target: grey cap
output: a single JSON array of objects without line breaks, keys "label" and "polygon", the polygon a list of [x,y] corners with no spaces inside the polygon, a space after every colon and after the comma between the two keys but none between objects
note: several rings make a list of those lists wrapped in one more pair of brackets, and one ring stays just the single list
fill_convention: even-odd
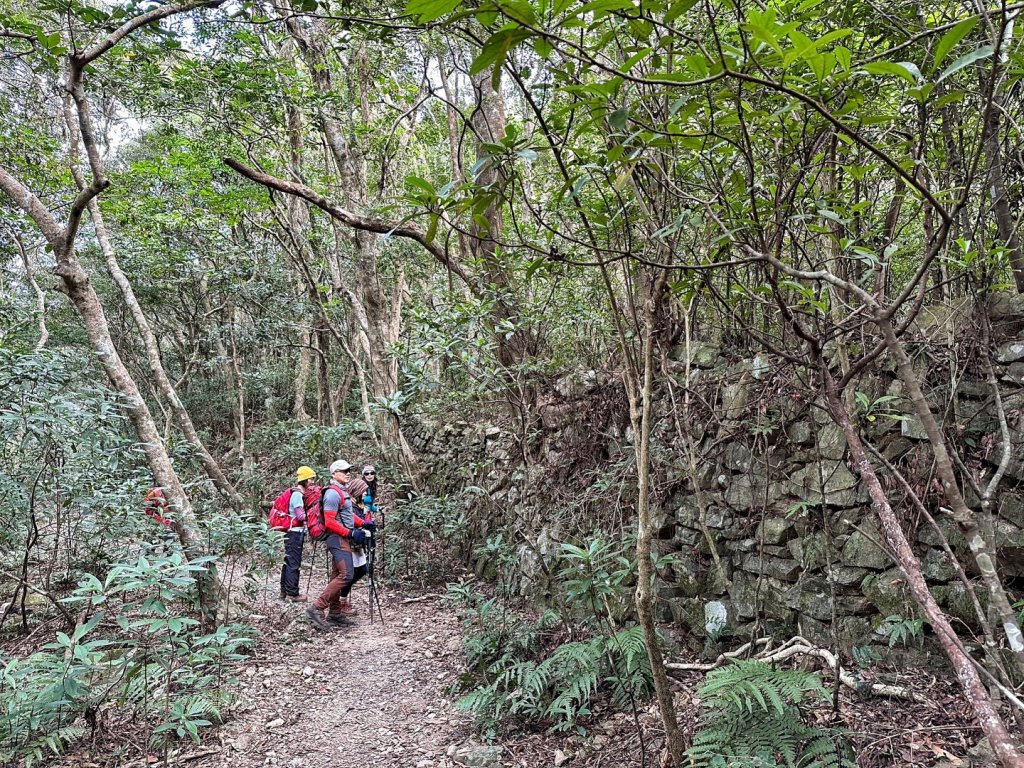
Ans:
[{"label": "grey cap", "polygon": [[348,471],[351,469],[352,465],[348,462],[342,459],[340,459],[330,464],[329,470],[332,475],[336,472],[343,471]]},{"label": "grey cap", "polygon": [[364,475],[368,473],[368,472],[372,472],[375,473],[375,467],[372,465],[365,465],[362,470],[362,474]]}]

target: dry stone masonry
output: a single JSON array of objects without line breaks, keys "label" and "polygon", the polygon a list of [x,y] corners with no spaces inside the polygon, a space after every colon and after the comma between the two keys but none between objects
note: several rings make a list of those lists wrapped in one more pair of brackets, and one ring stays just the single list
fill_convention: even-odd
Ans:
[{"label": "dry stone masonry", "polygon": [[[848,464],[845,438],[806,383],[807,374],[764,356],[730,359],[720,346],[698,342],[690,345],[690,383],[705,404],[685,425],[698,450],[696,479],[689,468],[679,404],[687,366],[682,358],[668,363],[672,386],[662,386],[655,405],[660,417],[653,434],[659,555],[672,555],[673,563],[660,571],[658,607],[661,619],[679,622],[700,637],[747,633],[755,623],[827,642],[837,635],[846,647],[878,641],[877,629],[887,616],[915,617],[915,609],[902,574],[885,551],[863,487]],[[542,596],[544,575],[537,558],[552,558],[566,533],[587,530],[585,516],[604,522],[629,518],[630,458],[628,418],[607,403],[622,395],[613,376],[585,370],[562,378],[538,411],[540,437],[522,439],[522,429],[463,423],[415,427],[411,444],[437,468],[434,491],[463,493],[478,543],[504,530],[506,541],[531,540],[519,548],[521,589]],[[945,342],[934,329],[955,314],[931,308],[921,316],[911,348],[931,385],[932,407],[978,469],[990,477],[1001,456],[992,393],[982,373],[925,370],[943,357],[924,354]],[[964,555],[967,547],[930,481],[931,454],[919,421],[910,415],[893,369],[878,368],[853,406],[872,443],[886,459],[901,467],[955,552]],[[1011,419],[1013,457],[998,498],[994,535],[1003,577],[1024,586],[1024,496],[1018,486],[1024,479],[1024,397],[1024,324],[1019,306],[1009,305],[992,312],[1006,337],[995,352],[1002,397]],[[889,493],[923,563],[924,573],[942,607],[971,627],[976,623],[970,599],[937,534],[892,479]],[[595,483],[616,487],[626,481],[620,509],[614,492],[595,492]],[[600,458],[580,472],[579,456],[591,450]],[[585,510],[573,512],[566,499],[590,499]],[[494,563],[478,561],[479,572],[493,571]],[[593,418],[595,401],[608,418]]]}]

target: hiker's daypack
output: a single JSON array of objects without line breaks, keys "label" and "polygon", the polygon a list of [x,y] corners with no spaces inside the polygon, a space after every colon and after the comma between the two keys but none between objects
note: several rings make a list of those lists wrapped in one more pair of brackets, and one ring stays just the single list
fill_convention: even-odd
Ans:
[{"label": "hiker's daypack", "polygon": [[268,524],[273,529],[287,531],[292,528],[301,527],[303,521],[297,521],[292,518],[289,511],[291,495],[297,491],[303,494],[303,504],[305,512],[305,526],[310,536],[315,540],[321,540],[327,537],[321,505],[321,488],[316,485],[311,485],[304,489],[298,486],[286,488],[274,501],[269,513]]},{"label": "hiker's daypack", "polygon": [[291,495],[296,491],[302,491],[302,489],[297,487],[288,487],[275,499],[269,513],[268,524],[271,529],[287,531],[293,527],[294,522],[289,513],[289,508]]},{"label": "hiker's daypack", "polygon": [[322,492],[320,487],[316,485],[310,485],[303,494],[303,501],[306,513],[306,524],[307,534],[315,541],[326,540],[328,532],[325,523],[322,505]]}]

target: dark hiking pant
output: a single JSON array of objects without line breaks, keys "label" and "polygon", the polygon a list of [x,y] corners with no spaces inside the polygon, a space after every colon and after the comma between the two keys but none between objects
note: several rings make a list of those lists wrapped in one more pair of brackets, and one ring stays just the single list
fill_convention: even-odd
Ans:
[{"label": "dark hiking pant", "polygon": [[355,568],[351,582],[344,588],[340,594],[341,598],[347,598],[355,584],[367,574],[367,567],[365,564]]},{"label": "dark hiking pant", "polygon": [[329,615],[341,615],[341,597],[350,589],[354,573],[352,554],[350,547],[347,542],[343,542],[340,536],[333,534],[327,538],[327,548],[331,558],[332,567],[331,578],[321,595],[314,604],[318,610],[328,610]]},{"label": "dark hiking pant", "polygon": [[300,573],[305,533],[305,528],[288,530],[284,535],[285,560],[281,570],[280,587],[282,594],[296,596],[300,593]]}]

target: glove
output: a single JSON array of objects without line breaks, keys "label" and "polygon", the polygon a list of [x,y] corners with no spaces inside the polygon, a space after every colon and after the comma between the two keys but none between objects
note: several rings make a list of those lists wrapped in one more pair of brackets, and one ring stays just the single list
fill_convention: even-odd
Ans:
[{"label": "glove", "polygon": [[363,522],[362,529],[364,531],[375,532],[377,529],[377,523],[372,520],[366,520]]},{"label": "glove", "polygon": [[365,532],[360,529],[356,529],[351,532],[349,537],[351,543],[355,545],[360,545],[364,543],[367,537]]}]

